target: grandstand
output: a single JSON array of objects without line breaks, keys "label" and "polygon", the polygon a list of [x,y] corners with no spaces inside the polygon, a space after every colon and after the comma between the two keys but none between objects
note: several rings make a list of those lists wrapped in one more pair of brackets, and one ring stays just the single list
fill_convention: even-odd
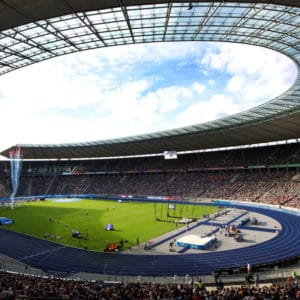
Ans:
[{"label": "grandstand", "polygon": [[[100,255],[83,249],[75,249],[0,228],[0,253],[10,257],[31,267],[68,276],[82,272],[115,276],[171,276],[188,274],[205,276],[217,271],[222,273],[246,272],[245,267],[250,262],[255,271],[297,263],[300,256],[299,210],[300,206],[300,77],[299,21],[300,4],[290,0],[262,1],[158,1],[83,1],[40,1],[32,0],[23,5],[16,1],[1,1],[0,6],[1,14],[0,25],[0,74],[4,74],[37,62],[61,55],[89,49],[144,42],[193,41],[220,41],[252,44],[276,50],[290,57],[296,64],[298,71],[297,79],[288,91],[260,106],[238,114],[211,122],[177,129],[117,139],[73,144],[51,145],[14,145],[0,154],[9,158],[9,153],[16,148],[22,148],[22,170],[15,199],[43,199],[54,196],[62,197],[87,197],[99,199],[147,199],[151,196],[160,200],[174,198],[183,201],[223,205],[247,210],[253,213],[261,213],[279,222],[282,230],[270,241],[239,249],[201,254],[182,253],[180,260],[173,255],[137,255],[104,253]],[[0,165],[0,191],[1,203],[9,202],[12,188],[10,160],[1,160]],[[177,160],[164,160],[164,152],[170,150],[177,151]],[[99,29],[103,25],[109,35]]]},{"label": "grandstand", "polygon": [[[17,196],[24,197],[32,196],[45,198],[51,195],[93,195],[99,197],[113,197],[117,198],[123,195],[130,195],[136,198],[146,198],[150,195],[156,196],[181,197],[187,199],[221,199],[240,200],[286,206],[291,206],[299,208],[299,182],[296,177],[299,172],[299,160],[300,146],[298,142],[292,144],[212,152],[195,153],[180,155],[177,160],[165,160],[162,156],[152,157],[96,160],[98,159],[47,162],[49,161],[24,161],[20,184]],[[2,197],[9,197],[12,190],[10,172],[10,165],[8,161],[3,161],[2,176]]]}]

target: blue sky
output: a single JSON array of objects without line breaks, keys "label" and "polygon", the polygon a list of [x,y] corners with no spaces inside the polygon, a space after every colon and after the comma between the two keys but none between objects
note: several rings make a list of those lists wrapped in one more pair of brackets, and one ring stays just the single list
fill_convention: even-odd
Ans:
[{"label": "blue sky", "polygon": [[206,43],[202,42],[174,43],[145,44],[99,49],[65,56],[39,63],[7,74],[0,77],[0,125],[2,129],[2,137],[0,143],[0,151],[19,143],[39,144],[85,142],[122,137],[176,128],[213,120],[239,112],[260,104],[284,92],[295,81],[296,71],[294,63],[285,56],[270,50],[252,46],[218,43]]}]

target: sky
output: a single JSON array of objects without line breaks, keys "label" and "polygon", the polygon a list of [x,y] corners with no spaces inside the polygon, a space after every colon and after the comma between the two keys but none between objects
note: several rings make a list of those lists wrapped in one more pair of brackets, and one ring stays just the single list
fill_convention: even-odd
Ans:
[{"label": "sky", "polygon": [[294,64],[290,59],[279,53],[259,47],[226,43],[186,42],[174,43],[163,43],[131,45],[92,50],[60,57],[35,64],[1,76],[0,81],[0,125],[1,129],[0,152],[17,144],[52,144],[86,142],[110,139],[166,130],[210,121],[237,113],[261,104],[281,94],[291,86],[296,77],[297,72]]}]

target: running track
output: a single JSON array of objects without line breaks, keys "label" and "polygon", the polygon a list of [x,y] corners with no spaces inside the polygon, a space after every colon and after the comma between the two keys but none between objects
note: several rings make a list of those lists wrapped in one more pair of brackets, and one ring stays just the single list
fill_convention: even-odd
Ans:
[{"label": "running track", "polygon": [[248,247],[239,249],[199,254],[165,255],[135,255],[115,253],[99,253],[82,250],[69,247],[6,230],[0,228],[0,252],[19,261],[27,264],[32,267],[41,269],[47,272],[83,272],[113,275],[169,276],[190,274],[191,275],[211,275],[213,271],[225,268],[235,268],[244,267],[249,262],[252,266],[288,260],[289,258],[300,257],[300,217],[298,216],[278,211],[261,208],[252,207],[234,206],[240,208],[245,209],[263,214],[275,219],[281,224],[282,228],[281,232],[274,238],[268,241]]}]

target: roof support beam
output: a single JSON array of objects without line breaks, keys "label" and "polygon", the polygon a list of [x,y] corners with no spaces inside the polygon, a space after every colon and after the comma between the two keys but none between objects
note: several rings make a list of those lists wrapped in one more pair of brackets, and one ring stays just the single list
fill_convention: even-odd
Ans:
[{"label": "roof support beam", "polygon": [[39,22],[33,22],[31,18],[27,15],[22,12],[9,3],[8,3],[4,0],[2,0],[3,4],[5,4],[5,5],[19,14],[23,17],[27,19],[29,20],[27,21],[34,23],[34,24],[48,32],[48,33],[53,34],[57,37],[58,37],[66,42],[67,42],[72,46],[78,50],[79,50],[77,46],[70,41],[59,32],[61,34],[59,35],[57,30],[56,28],[52,26],[56,33],[57,34],[55,34],[47,29],[47,26],[51,24],[48,21],[46,27],[42,26]]},{"label": "roof support beam", "polygon": [[173,0],[171,0],[168,4],[167,12],[165,22],[164,28],[163,41],[165,41],[166,35],[168,28],[169,21],[170,17],[173,4]]},{"label": "roof support beam", "polygon": [[209,20],[212,17],[222,4],[221,2],[217,5],[213,3],[209,8],[206,15],[205,16],[202,21],[198,26],[193,35],[192,40],[195,40],[197,36],[205,26],[206,24]]},{"label": "roof support beam", "polygon": [[129,30],[130,32],[133,44],[137,43],[135,41],[135,40],[132,29],[130,22],[130,19],[128,14],[126,5],[124,5],[124,0],[119,0],[119,4],[123,13],[125,19]]},{"label": "roof support beam", "polygon": [[98,39],[99,40],[103,43],[104,46],[107,46],[106,42],[104,40],[100,35],[93,25],[92,23],[86,15],[85,13],[81,13],[83,14],[83,17],[78,13],[74,11],[73,7],[71,6],[67,0],[63,0],[77,18],[95,35]]},{"label": "roof support beam", "polygon": [[[35,22],[35,23],[37,26],[43,29],[48,33],[55,36],[56,37],[73,47],[77,50],[79,51],[80,49],[71,41],[56,28],[53,24],[46,20],[46,26],[39,24],[41,23]],[[55,31],[51,31],[47,28],[50,27]]]},{"label": "roof support beam", "polygon": [[32,62],[32,63],[37,62],[37,61],[33,59],[29,56],[23,54],[17,51],[11,49],[7,47],[3,47],[3,45],[0,49],[0,52],[10,55],[16,56],[22,59],[28,60]]},{"label": "roof support beam", "polygon": [[[55,56],[55,54],[50,50],[42,46],[36,42],[34,40],[30,39],[20,31],[15,30],[15,34],[12,36],[9,35],[4,32],[2,33],[1,34],[6,37],[11,38],[12,38],[17,41],[17,42],[26,44],[30,46],[31,47],[37,48],[39,49],[43,52],[47,52],[53,56]],[[23,38],[19,38],[16,36],[20,35]]]}]

